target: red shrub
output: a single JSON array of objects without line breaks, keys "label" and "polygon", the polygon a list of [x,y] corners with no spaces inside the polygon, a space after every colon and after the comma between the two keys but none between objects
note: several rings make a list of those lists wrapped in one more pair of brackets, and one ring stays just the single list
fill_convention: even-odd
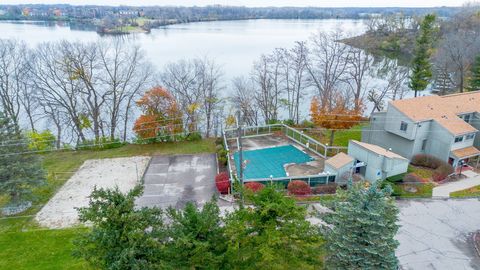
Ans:
[{"label": "red shrub", "polygon": [[449,164],[443,164],[443,165],[438,167],[434,172],[432,177],[435,182],[439,182],[444,180],[446,179],[448,175],[452,174],[454,172],[454,168]]},{"label": "red shrub", "polygon": [[334,194],[336,193],[337,185],[336,183],[328,183],[330,184],[322,185],[318,186],[313,188],[313,194]]},{"label": "red shrub", "polygon": [[310,186],[306,182],[299,180],[294,180],[289,183],[287,188],[290,194],[295,195],[300,195],[298,196],[304,195],[308,195],[312,193]]},{"label": "red shrub", "polygon": [[244,184],[245,188],[249,190],[254,192],[255,193],[261,190],[266,186],[262,184],[257,182],[248,182]]},{"label": "red shrub", "polygon": [[230,181],[228,173],[224,172],[220,173],[215,177],[215,179],[216,184],[218,191],[222,194],[227,194],[229,193],[230,185]]}]

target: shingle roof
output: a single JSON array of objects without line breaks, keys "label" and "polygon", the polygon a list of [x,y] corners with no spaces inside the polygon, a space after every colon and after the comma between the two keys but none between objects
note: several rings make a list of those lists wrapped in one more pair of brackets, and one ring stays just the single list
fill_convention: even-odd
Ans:
[{"label": "shingle roof", "polygon": [[388,158],[393,158],[407,160],[407,159],[391,151],[385,149],[377,145],[370,144],[362,142],[357,141],[355,140],[351,140],[350,143],[353,143],[366,149],[377,154],[384,156]]},{"label": "shingle roof", "polygon": [[345,166],[354,161],[354,159],[350,156],[342,152],[339,153],[333,157],[325,161],[325,164],[330,166],[336,169],[339,169]]},{"label": "shingle roof", "polygon": [[393,101],[389,103],[416,123],[419,122],[431,120],[435,121],[451,132],[452,134],[457,135],[474,132],[478,131],[478,130],[458,117],[458,115],[475,112],[480,112],[480,91],[472,92],[442,96],[436,96],[436,95]]},{"label": "shingle roof", "polygon": [[464,148],[452,151],[452,154],[456,157],[460,159],[465,158],[474,157],[480,155],[480,150],[479,150],[475,147],[471,146],[471,147]]}]

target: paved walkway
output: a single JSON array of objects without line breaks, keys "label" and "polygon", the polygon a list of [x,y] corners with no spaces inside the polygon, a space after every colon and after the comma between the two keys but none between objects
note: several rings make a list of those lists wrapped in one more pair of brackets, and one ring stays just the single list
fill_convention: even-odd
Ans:
[{"label": "paved walkway", "polygon": [[470,188],[476,186],[480,185],[480,175],[479,175],[472,171],[466,171],[464,174],[469,178],[458,181],[449,183],[433,188],[432,193],[432,197],[435,198],[448,198],[450,197],[450,193]]}]

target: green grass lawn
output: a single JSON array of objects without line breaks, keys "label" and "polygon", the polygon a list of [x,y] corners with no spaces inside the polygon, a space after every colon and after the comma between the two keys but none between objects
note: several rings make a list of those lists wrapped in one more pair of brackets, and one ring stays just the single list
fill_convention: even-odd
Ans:
[{"label": "green grass lawn", "polygon": [[[348,144],[349,140],[354,140],[361,141],[361,134],[362,128],[366,125],[357,125],[347,130],[339,130],[335,132],[334,137],[334,146],[337,146],[348,147]],[[324,141],[325,143],[329,143],[331,135],[330,130],[325,133]]]},{"label": "green grass lawn", "polygon": [[455,198],[474,197],[480,197],[480,186],[474,186],[474,187],[467,189],[450,193],[450,197]]},{"label": "green grass lawn", "polygon": [[418,167],[410,165],[409,165],[408,169],[408,173],[414,173],[421,178],[430,180],[432,179],[434,170],[433,169]]},{"label": "green grass lawn", "polygon": [[58,174],[62,172],[75,172],[87,159],[98,159],[146,155],[193,154],[198,153],[215,152],[214,140],[204,140],[196,142],[162,143],[146,145],[128,145],[114,149],[95,151],[88,150],[82,151],[75,151],[55,152],[42,155],[43,162],[47,175],[47,184],[34,191],[37,199],[32,208],[16,217],[0,217],[0,269],[89,269],[85,263],[71,256],[73,248],[72,241],[80,231],[86,229],[46,230],[38,227],[33,220],[33,216],[55,193],[68,179],[72,173]]},{"label": "green grass lawn", "polygon": [[78,233],[86,229],[70,229],[66,230],[36,230],[21,232],[14,232],[2,233],[0,237],[0,269],[36,269],[40,270],[55,269],[91,269],[85,262],[72,256],[72,252],[74,247],[72,241]]},{"label": "green grass lawn", "polygon": [[[393,189],[393,196],[401,198],[431,198],[432,196],[432,190],[434,186],[432,183],[418,184],[408,184],[394,183],[390,183]],[[414,192],[408,191],[407,186],[415,188],[417,190]]]}]

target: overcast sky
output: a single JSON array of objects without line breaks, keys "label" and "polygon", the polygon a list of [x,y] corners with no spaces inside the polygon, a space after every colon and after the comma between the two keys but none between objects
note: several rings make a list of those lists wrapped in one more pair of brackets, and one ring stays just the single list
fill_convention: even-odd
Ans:
[{"label": "overcast sky", "polygon": [[243,0],[166,0],[0,0],[0,4],[31,4],[44,3],[48,4],[67,3],[77,5],[86,5],[90,4],[105,5],[130,5],[134,6],[157,5],[163,5],[202,6],[216,4],[224,5],[247,6],[255,7],[262,6],[307,6],[330,7],[423,7],[446,6],[461,6],[466,0]]}]

